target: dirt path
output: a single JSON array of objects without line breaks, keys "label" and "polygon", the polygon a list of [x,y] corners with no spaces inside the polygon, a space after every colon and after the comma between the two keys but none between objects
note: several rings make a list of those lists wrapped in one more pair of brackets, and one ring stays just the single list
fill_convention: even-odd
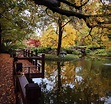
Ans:
[{"label": "dirt path", "polygon": [[[9,54],[0,54],[0,104],[15,104],[15,96],[14,92],[13,77],[13,59],[12,57],[11,59]],[[31,67],[30,70],[31,73],[38,73],[37,68],[32,68],[35,66],[33,65],[27,60],[19,60],[18,62],[22,63],[23,65],[23,67],[28,67],[26,66],[30,67],[29,66]],[[24,73],[28,73],[28,68],[23,68],[23,71]]]},{"label": "dirt path", "polygon": [[14,90],[13,81],[13,77],[12,74],[13,76],[12,71],[12,63],[13,59],[9,57],[11,56],[8,54],[0,54],[0,104],[15,104]]}]

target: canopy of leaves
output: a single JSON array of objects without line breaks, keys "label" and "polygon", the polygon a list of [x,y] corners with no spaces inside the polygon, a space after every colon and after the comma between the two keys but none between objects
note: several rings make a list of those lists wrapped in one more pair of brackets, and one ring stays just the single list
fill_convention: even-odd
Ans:
[{"label": "canopy of leaves", "polygon": [[[108,40],[107,34],[110,34],[111,28],[111,7],[109,3],[108,5],[101,2],[101,0],[51,0],[53,1],[47,0],[40,0],[42,1],[37,0],[33,0],[36,4],[40,5],[44,5],[46,8],[46,13],[51,17],[57,21],[56,17],[57,18],[61,18],[62,22],[69,21],[73,23],[74,28],[78,30],[77,37],[76,39],[79,39],[76,42],[77,45],[87,45],[99,47],[103,46],[107,46],[106,45],[105,43],[109,41]],[[61,15],[63,16],[60,16]]]},{"label": "canopy of leaves", "polygon": [[27,42],[28,47],[36,47],[40,46],[40,40],[38,40],[30,38]]},{"label": "canopy of leaves", "polygon": [[47,7],[46,12],[48,8],[49,9],[55,14],[55,12],[63,15],[76,17],[77,19],[74,20],[74,21],[78,19],[83,19],[89,28],[98,27],[107,28],[111,30],[111,14],[110,9],[111,11],[110,5],[105,5],[100,1],[102,0],[50,0],[52,1],[48,0],[40,0],[42,1],[37,0],[33,0],[36,4],[41,5],[43,5]]},{"label": "canopy of leaves", "polygon": [[2,44],[6,45],[7,47],[8,45],[8,48],[14,47],[16,45],[17,47],[17,44],[22,43],[22,40],[23,42],[24,38],[26,38],[30,37],[30,34],[34,32],[34,27],[36,27],[36,23],[38,20],[37,14],[36,12],[37,8],[33,2],[27,2],[27,4],[22,0],[1,0],[0,5],[0,12],[1,16],[0,21],[1,30]]},{"label": "canopy of leaves", "polygon": [[[50,27],[45,31],[43,36],[41,38],[41,46],[46,47],[58,48],[57,47],[58,39],[58,35],[56,31],[57,30],[53,28],[55,27],[50,26],[52,27]],[[75,45],[76,33],[76,31],[71,24],[66,24],[68,25],[64,26],[63,31],[62,44],[62,48],[65,48],[70,47]]]},{"label": "canopy of leaves", "polygon": [[41,46],[46,47],[58,48],[57,47],[57,40],[58,38],[56,32],[53,27],[50,26],[44,33],[45,34],[41,37],[40,42],[41,40]]}]

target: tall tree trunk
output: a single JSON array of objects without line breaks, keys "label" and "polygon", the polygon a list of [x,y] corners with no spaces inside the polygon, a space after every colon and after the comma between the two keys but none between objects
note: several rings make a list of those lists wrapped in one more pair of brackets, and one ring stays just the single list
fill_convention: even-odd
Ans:
[{"label": "tall tree trunk", "polygon": [[59,27],[59,34],[58,43],[57,52],[57,56],[59,56],[61,48],[62,38],[62,32],[63,34],[62,27],[62,22],[60,18],[59,19],[58,23]]},{"label": "tall tree trunk", "polygon": [[62,85],[61,82],[61,69],[60,62],[57,62],[58,75],[58,82],[57,95],[57,104],[60,104],[60,93]]},{"label": "tall tree trunk", "polygon": [[2,37],[1,39],[1,34],[2,30],[1,29],[1,24],[0,26],[0,54],[2,52],[1,47],[2,46],[1,43],[2,45],[1,41]]}]

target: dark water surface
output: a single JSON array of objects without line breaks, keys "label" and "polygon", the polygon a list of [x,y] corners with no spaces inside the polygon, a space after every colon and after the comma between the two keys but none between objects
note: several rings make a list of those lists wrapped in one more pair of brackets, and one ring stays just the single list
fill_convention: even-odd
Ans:
[{"label": "dark water surface", "polygon": [[43,79],[39,78],[33,79],[34,82],[39,84],[41,86],[42,92],[42,103],[47,104],[111,104],[111,58],[83,58],[79,60],[69,61],[64,62],[64,61],[59,62],[53,61],[46,61],[45,66],[45,78]]}]

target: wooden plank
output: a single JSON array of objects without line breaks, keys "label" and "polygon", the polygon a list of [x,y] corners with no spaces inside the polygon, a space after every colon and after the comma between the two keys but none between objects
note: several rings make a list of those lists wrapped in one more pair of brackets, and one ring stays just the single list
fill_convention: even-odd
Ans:
[{"label": "wooden plank", "polygon": [[44,78],[44,74],[42,73],[31,73],[30,74],[26,74],[24,75],[28,78]]},{"label": "wooden plank", "polygon": [[18,60],[26,60],[35,59],[42,60],[42,57],[36,57],[38,56],[34,57],[17,57]]},{"label": "wooden plank", "polygon": [[17,75],[18,83],[18,84],[21,94],[23,101],[24,104],[26,104],[26,97],[25,86],[30,83],[28,81],[26,77],[27,76],[21,75]]},{"label": "wooden plank", "polygon": [[18,78],[17,82],[18,80],[18,84],[20,91],[23,103],[24,104],[40,104],[41,96],[41,89],[38,85],[38,84],[33,83],[29,83],[26,77],[27,76],[21,75],[17,75],[17,80]]}]

